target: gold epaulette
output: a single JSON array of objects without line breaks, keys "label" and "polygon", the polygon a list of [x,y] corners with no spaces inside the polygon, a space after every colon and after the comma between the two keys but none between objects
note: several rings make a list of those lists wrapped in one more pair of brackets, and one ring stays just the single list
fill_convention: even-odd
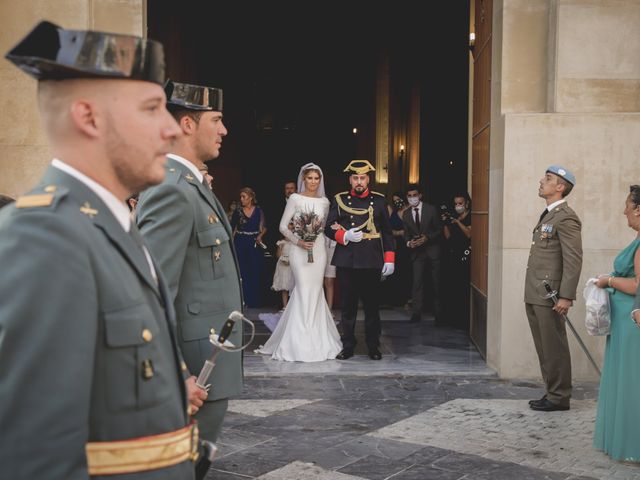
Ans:
[{"label": "gold epaulette", "polygon": [[85,447],[89,473],[91,475],[111,475],[141,472],[172,466],[188,460],[195,460],[198,455],[198,429],[195,423],[178,430],[162,434],[126,440],[98,442],[89,442]]},{"label": "gold epaulette", "polygon": [[27,194],[19,197],[15,203],[15,207],[21,209],[25,208],[44,207],[48,207],[52,205],[57,196],[64,196],[62,195],[57,195],[66,193],[66,189],[60,189],[59,191],[56,185],[46,185],[36,192]]},{"label": "gold epaulette", "polygon": [[37,207],[50,206],[53,202],[54,197],[53,194],[32,194],[28,195],[22,196],[17,199],[15,204],[16,208],[30,208]]},{"label": "gold epaulette", "polygon": [[373,194],[383,197],[385,197],[385,195],[381,193],[375,191],[371,191],[371,194]]},{"label": "gold epaulette", "polygon": [[338,198],[340,195],[349,194],[349,191],[342,191],[344,192],[340,192],[336,194],[335,193],[335,198]]}]

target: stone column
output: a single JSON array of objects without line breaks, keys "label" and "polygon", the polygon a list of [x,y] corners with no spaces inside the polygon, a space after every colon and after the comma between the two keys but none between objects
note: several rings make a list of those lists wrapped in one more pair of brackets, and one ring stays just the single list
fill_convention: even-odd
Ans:
[{"label": "stone column", "polygon": [[[576,301],[568,316],[598,361],[602,361],[605,337],[589,337],[584,327],[583,285],[590,276],[611,272],[614,256],[636,236],[621,213],[630,183],[640,183],[639,153],[640,142],[640,38],[636,33],[640,28],[640,2],[629,0],[501,0],[494,3],[494,51],[492,108],[490,245],[488,362],[505,378],[540,378],[538,363],[524,310],[523,289],[531,232],[544,202],[537,195],[538,181],[549,164],[562,164],[577,174],[577,186],[567,199],[583,221],[584,264]],[[574,378],[594,379],[598,377],[569,331]]]}]

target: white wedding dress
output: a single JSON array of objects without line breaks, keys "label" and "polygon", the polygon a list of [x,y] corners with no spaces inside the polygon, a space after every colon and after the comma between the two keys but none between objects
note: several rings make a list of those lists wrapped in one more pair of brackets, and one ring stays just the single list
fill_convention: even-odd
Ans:
[{"label": "white wedding dress", "polygon": [[323,229],[329,208],[329,200],[325,197],[309,197],[298,194],[292,194],[289,199],[279,226],[280,232],[294,244],[290,247],[289,260],[295,281],[295,286],[275,330],[264,346],[260,347],[257,353],[270,354],[274,360],[313,362],[334,359],[342,349],[341,340],[323,292],[323,282],[327,252],[323,232],[315,239],[313,250],[314,263],[308,263],[308,251],[295,245],[299,239],[288,227],[291,220],[302,212],[314,211],[322,220]]}]

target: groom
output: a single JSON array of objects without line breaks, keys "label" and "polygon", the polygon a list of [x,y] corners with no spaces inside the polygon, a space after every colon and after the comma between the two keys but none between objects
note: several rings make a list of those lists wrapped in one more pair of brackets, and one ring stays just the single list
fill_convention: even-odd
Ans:
[{"label": "groom", "polygon": [[[356,343],[355,328],[358,301],[362,298],[365,314],[365,335],[370,359],[379,360],[383,357],[379,350],[380,323],[379,308],[380,285],[381,279],[392,274],[394,270],[393,238],[384,195],[369,190],[370,173],[376,169],[366,160],[354,160],[343,170],[349,174],[350,190],[337,194],[332,201],[325,228],[325,235],[337,243],[332,263],[337,269],[342,301],[342,316],[341,320],[343,349],[336,358],[345,360],[353,356]],[[331,227],[336,223],[340,225],[339,230]]]}]

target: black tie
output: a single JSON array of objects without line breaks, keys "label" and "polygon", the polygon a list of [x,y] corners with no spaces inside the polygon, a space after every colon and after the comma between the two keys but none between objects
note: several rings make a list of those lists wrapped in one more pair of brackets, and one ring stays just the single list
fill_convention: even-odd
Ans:
[{"label": "black tie", "polygon": [[541,223],[544,217],[545,217],[548,212],[549,211],[545,208],[541,214],[539,219],[539,223]]},{"label": "black tie", "polygon": [[414,207],[415,215],[415,223],[418,229],[420,228],[420,216],[419,209],[418,207]]}]

